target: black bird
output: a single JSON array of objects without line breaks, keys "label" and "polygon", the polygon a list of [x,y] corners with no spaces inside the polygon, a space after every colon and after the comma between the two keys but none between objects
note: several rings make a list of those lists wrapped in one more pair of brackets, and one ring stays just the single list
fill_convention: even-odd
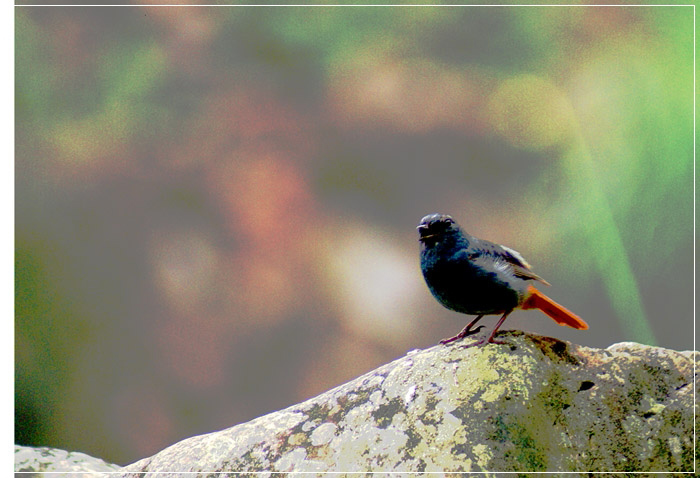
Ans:
[{"label": "black bird", "polygon": [[507,247],[474,237],[464,232],[451,216],[443,214],[431,214],[424,217],[417,228],[421,245],[420,257],[422,273],[432,294],[444,307],[457,312],[477,316],[460,333],[453,337],[441,340],[440,344],[447,344],[478,332],[483,326],[472,329],[484,315],[503,314],[487,338],[468,345],[472,346],[493,343],[502,344],[506,342],[494,340],[497,331],[511,312],[515,309],[539,309],[559,324],[578,329],[587,329],[588,325],[580,317],[548,298],[531,284],[536,281],[549,285],[547,281],[531,271],[530,266],[518,252]]}]

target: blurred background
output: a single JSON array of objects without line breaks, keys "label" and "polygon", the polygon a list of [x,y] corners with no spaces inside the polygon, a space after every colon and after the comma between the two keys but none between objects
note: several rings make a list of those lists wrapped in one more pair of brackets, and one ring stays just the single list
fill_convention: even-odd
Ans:
[{"label": "blurred background", "polygon": [[52,446],[88,453],[119,464],[133,462],[187,437],[225,428],[307,399],[417,348],[426,348],[459,331],[471,318],[443,309],[430,295],[419,272],[416,226],[423,215],[434,212],[451,213],[469,233],[516,248],[551,285],[545,292],[583,317],[591,326],[587,332],[560,327],[536,310],[513,313],[503,329],[522,329],[594,347],[630,340],[683,350],[693,348],[693,11],[691,7],[433,7],[375,8],[156,7],[135,4],[129,7],[16,7],[16,195],[15,438],[18,444]]}]

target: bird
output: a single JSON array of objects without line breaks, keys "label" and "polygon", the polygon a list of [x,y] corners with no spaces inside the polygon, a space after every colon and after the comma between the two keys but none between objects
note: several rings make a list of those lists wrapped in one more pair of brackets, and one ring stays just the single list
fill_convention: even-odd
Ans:
[{"label": "bird", "polygon": [[496,325],[487,337],[464,346],[468,347],[490,344],[507,344],[494,338],[506,318],[516,309],[539,309],[560,325],[582,330],[588,329],[588,324],[578,316],[540,292],[532,283],[551,284],[532,271],[530,266],[520,253],[508,247],[474,237],[464,231],[450,215],[435,213],[422,218],[418,227],[420,247],[420,266],[429,290],[441,305],[451,310],[476,317],[455,336],[441,340],[440,344],[448,344],[477,333],[484,326],[474,327],[483,316],[502,314]]}]

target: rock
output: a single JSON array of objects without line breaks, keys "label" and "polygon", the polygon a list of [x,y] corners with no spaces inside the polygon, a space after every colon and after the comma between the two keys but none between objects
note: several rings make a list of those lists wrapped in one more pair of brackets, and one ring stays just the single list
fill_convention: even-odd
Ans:
[{"label": "rock", "polygon": [[222,431],[186,439],[149,458],[143,459],[122,469],[127,477],[155,471],[154,476],[167,476],[165,472],[484,472],[512,471],[589,472],[684,472],[693,471],[693,367],[698,358],[698,352],[681,352],[631,343],[616,344],[602,351],[550,338],[517,332],[501,333],[512,345],[491,345],[481,348],[461,348],[459,343],[414,352],[305,402]]},{"label": "rock", "polygon": [[[70,478],[109,477],[106,473],[118,471],[121,467],[107,463],[101,460],[79,452],[71,452],[55,448],[19,446],[15,444],[15,472],[36,472],[36,476]],[[34,476],[34,474],[30,473],[22,476]]]}]

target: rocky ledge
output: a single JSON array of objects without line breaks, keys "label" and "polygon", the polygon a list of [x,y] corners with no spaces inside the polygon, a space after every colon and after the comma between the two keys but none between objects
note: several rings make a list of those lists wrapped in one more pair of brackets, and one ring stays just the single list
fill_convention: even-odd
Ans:
[{"label": "rocky ledge", "polygon": [[681,352],[631,343],[620,343],[603,350],[585,347],[551,338],[510,331],[501,335],[513,345],[491,345],[479,348],[462,348],[459,343],[416,351],[312,399],[225,430],[188,439],[122,469],[130,477],[146,472],[429,472],[536,472],[693,472],[694,363],[698,360],[698,352]]},{"label": "rocky ledge", "polygon": [[604,349],[594,349],[550,338],[519,332],[505,332],[499,335],[511,344],[464,349],[460,343],[416,351],[312,399],[225,430],[186,439],[154,455],[118,470],[125,476],[168,476],[172,473],[185,472],[206,475],[215,472],[264,472],[262,476],[276,472],[347,473],[386,472],[581,472],[691,472],[698,452],[694,451],[694,371],[699,352],[682,352],[632,343],[619,343]]}]

